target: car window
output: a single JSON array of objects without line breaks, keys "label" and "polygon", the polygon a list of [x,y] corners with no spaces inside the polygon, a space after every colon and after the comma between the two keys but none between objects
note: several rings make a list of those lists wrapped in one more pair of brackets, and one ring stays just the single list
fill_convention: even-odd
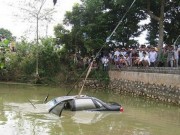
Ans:
[{"label": "car window", "polygon": [[93,99],[89,99],[83,98],[81,99],[76,99],[74,102],[74,103],[76,110],[80,110],[89,109],[95,109],[96,107],[93,101],[91,100]]}]

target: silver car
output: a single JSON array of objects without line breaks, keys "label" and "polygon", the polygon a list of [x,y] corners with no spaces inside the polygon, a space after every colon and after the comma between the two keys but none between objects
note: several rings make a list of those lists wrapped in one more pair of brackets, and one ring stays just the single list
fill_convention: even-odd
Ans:
[{"label": "silver car", "polygon": [[92,111],[118,111],[123,112],[123,107],[119,104],[114,102],[112,103],[106,103],[102,101],[101,100],[94,97],[90,97],[85,95],[78,95],[74,96],[66,96],[58,97],[54,99],[53,99],[46,103],[48,107],[48,111],[51,113],[55,114],[59,116],[61,116],[62,111],[63,109],[73,111],[79,111],[83,110]]}]

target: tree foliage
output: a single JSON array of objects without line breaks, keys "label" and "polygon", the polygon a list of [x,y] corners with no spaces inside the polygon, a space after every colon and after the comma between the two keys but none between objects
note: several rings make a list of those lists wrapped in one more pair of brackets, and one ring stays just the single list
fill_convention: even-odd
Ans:
[{"label": "tree foliage", "polygon": [[45,78],[54,76],[60,72],[62,66],[59,64],[64,63],[60,61],[61,55],[56,49],[55,51],[55,44],[54,39],[50,38],[45,38],[47,39],[41,39],[40,44],[38,47],[35,42],[30,42],[30,43],[25,40],[21,40],[23,41],[17,43],[16,46],[16,52],[7,52],[4,56],[5,60],[6,58],[5,64],[5,68],[4,70],[0,70],[0,80],[4,79],[5,78],[7,80],[26,81],[26,79],[30,80],[34,80],[35,73],[36,59],[35,55],[38,48],[39,52],[39,72],[42,78]]},{"label": "tree foliage", "polygon": [[[180,33],[179,29],[180,25],[179,21],[177,21],[180,16],[180,2],[176,0],[165,0],[164,7],[165,5],[164,12],[163,22],[164,34],[164,38],[163,43],[166,44],[173,44],[173,43]],[[151,45],[156,45],[158,40],[159,40],[159,33],[158,33],[160,29],[159,24],[160,23],[153,19],[151,19],[150,23],[144,27],[148,30],[149,33],[147,39]],[[152,13],[156,16],[160,16],[160,9],[161,5],[160,1],[153,1],[151,0],[151,8],[150,6]]]},{"label": "tree foliage", "polygon": [[12,34],[9,30],[2,28],[0,28],[0,36],[2,36],[9,40],[12,40],[13,38]]},{"label": "tree foliage", "polygon": [[[64,22],[65,25],[72,26],[72,29],[70,33],[71,34],[72,42],[72,46],[76,46],[74,50],[79,50],[82,52],[91,53],[91,52],[99,50],[105,43],[107,38],[111,33],[117,25],[126,12],[133,1],[128,1],[120,0],[122,1],[108,0],[83,0],[81,4],[75,4],[71,13],[70,11],[66,12]],[[121,24],[117,30],[114,34],[112,38],[119,45],[127,46],[134,43],[138,43],[132,38],[139,36],[140,35],[142,30],[141,26],[137,25],[141,20],[146,19],[147,16],[141,8],[137,6],[134,6],[128,13],[122,21]]]},{"label": "tree foliage", "polygon": [[180,1],[174,0],[173,1],[169,2],[171,1],[167,1],[166,6],[166,10],[164,24],[165,30],[164,34],[165,32],[165,43],[169,44],[173,44],[178,36],[179,34],[180,36],[180,22],[178,21],[180,17]]},{"label": "tree foliage", "polygon": [[[148,30],[147,41],[148,39],[149,44],[153,45],[157,45],[159,40],[161,40],[158,44],[172,44],[180,33],[179,30],[179,21],[177,21],[180,15],[180,2],[176,0],[162,0],[158,1],[148,0],[147,1],[141,0],[137,0],[134,4],[130,10],[122,21],[120,25],[112,37],[116,44],[119,45],[128,46],[132,44],[137,43],[133,38],[139,36],[143,30]],[[82,0],[80,4],[75,4],[71,13],[71,11],[66,12],[64,22],[65,25],[72,26],[72,31],[70,32],[72,40],[72,44],[75,44],[76,47],[84,50],[88,52],[100,48],[104,44],[106,39],[111,33],[117,25],[119,21],[123,16],[128,9],[131,4],[132,4],[133,0]],[[148,18],[151,17],[149,24],[142,25],[141,27],[138,23]],[[74,42],[78,40],[80,42],[77,44]],[[58,1],[54,0],[55,4]],[[164,7],[164,10],[161,8]]]}]

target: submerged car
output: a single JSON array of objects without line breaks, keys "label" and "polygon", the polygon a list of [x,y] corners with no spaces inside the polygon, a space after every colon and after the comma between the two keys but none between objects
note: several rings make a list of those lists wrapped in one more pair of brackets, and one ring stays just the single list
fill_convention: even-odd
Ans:
[{"label": "submerged car", "polygon": [[54,99],[53,99],[46,103],[48,107],[48,111],[51,113],[55,114],[59,116],[61,116],[62,111],[63,109],[73,111],[80,111],[84,110],[91,111],[118,111],[123,112],[123,107],[119,104],[114,102],[112,103],[106,103],[97,98],[84,95],[77,95],[75,96],[66,96],[58,97]]}]

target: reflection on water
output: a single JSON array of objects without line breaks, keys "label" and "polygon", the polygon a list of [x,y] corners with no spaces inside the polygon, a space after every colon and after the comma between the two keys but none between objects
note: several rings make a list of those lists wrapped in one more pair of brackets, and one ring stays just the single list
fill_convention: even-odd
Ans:
[{"label": "reflection on water", "polygon": [[[85,94],[97,97],[105,101],[113,101],[118,102],[122,104],[125,111],[123,113],[115,112],[93,112],[81,111],[77,112],[63,111],[62,113],[62,117],[60,118],[52,114],[48,114],[46,107],[42,103],[44,99],[49,92],[50,95],[49,100],[57,96],[61,96],[66,94],[68,89],[44,87],[39,87],[23,85],[6,85],[0,84],[0,134],[3,135],[57,135],[110,135],[108,134],[117,135],[121,134],[124,135],[180,135],[180,108],[173,106],[146,100],[139,98],[132,97],[120,95],[114,95],[110,93],[102,92],[95,92],[85,91],[84,95]],[[37,109],[32,106],[28,100],[29,98],[35,105]]]},{"label": "reflection on water", "polygon": [[92,124],[102,120],[106,118],[107,117],[113,117],[110,115],[118,115],[120,118],[120,113],[118,112],[98,112],[94,111],[96,112],[88,111],[76,111],[78,112],[73,112],[71,118],[75,123],[86,124]]}]

